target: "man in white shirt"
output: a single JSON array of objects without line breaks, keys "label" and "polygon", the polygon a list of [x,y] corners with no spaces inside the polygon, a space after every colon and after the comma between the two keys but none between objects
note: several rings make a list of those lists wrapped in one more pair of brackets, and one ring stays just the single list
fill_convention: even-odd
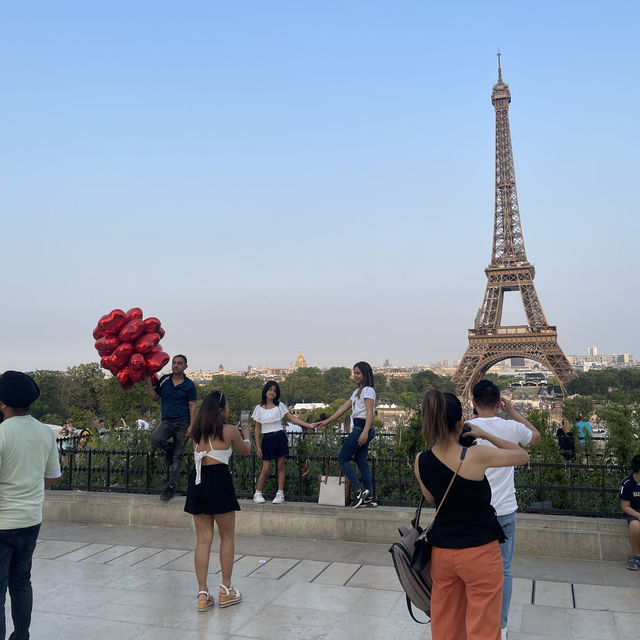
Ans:
[{"label": "man in white shirt", "polygon": [[5,639],[5,599],[8,586],[11,599],[11,609],[14,628],[9,640],[28,640],[33,598],[30,576],[32,557],[42,520],[42,507],[44,499],[44,490],[56,482],[61,475],[55,438],[51,429],[28,414],[30,405],[39,397],[40,391],[34,380],[23,372],[7,371],[0,377],[0,411],[4,417],[0,430],[0,638]]},{"label": "man in white shirt", "polygon": [[[489,380],[482,380],[473,387],[473,404],[478,414],[472,421],[490,434],[516,444],[533,446],[540,442],[540,432],[514,408],[510,401],[501,397],[498,387]],[[506,537],[506,541],[500,545],[503,560],[504,580],[501,621],[502,639],[507,638],[507,628],[508,614],[512,591],[513,576],[511,567],[514,549],[517,503],[515,494],[514,467],[488,468],[485,474],[491,486],[492,496],[491,503],[495,510]],[[512,419],[504,419],[496,416],[501,409]],[[486,446],[494,446],[486,440],[478,439],[478,444]]]}]

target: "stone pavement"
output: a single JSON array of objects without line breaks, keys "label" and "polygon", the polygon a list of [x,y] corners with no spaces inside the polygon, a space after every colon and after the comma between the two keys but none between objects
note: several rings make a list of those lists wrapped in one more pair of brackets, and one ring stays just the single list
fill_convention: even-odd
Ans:
[{"label": "stone pavement", "polygon": [[[416,624],[410,618],[385,545],[238,535],[233,582],[243,593],[243,603],[226,609],[214,608],[200,615],[196,610],[197,585],[193,569],[194,531],[172,528],[44,523],[34,558],[34,610],[31,634],[33,639],[62,640],[114,638],[121,640],[190,640],[212,638],[223,640],[358,640],[431,638],[429,627]],[[638,638],[640,626],[640,572],[627,571],[622,563],[516,556],[514,563],[515,584],[509,624],[511,640],[539,640],[557,638],[612,640]],[[218,560],[215,552],[211,559],[209,587],[216,595]],[[7,627],[12,628],[7,606]]]}]

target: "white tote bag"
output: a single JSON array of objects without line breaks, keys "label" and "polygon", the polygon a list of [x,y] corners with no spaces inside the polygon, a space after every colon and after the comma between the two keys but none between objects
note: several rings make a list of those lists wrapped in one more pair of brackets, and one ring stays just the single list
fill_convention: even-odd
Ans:
[{"label": "white tote bag", "polygon": [[350,483],[343,475],[335,476],[329,475],[329,464],[327,464],[326,474],[318,477],[319,491],[319,497],[318,502],[319,504],[335,506],[346,506],[349,504],[350,492]]}]

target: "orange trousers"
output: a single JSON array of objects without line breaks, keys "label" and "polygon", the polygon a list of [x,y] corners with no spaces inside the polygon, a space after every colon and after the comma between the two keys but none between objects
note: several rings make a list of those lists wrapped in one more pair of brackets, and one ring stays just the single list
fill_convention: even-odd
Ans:
[{"label": "orange trousers", "polygon": [[431,574],[433,579],[431,607],[431,628],[433,640],[500,640],[501,634],[500,628],[503,579],[503,564],[498,540],[481,546],[462,549],[448,549],[433,547],[432,554]]}]

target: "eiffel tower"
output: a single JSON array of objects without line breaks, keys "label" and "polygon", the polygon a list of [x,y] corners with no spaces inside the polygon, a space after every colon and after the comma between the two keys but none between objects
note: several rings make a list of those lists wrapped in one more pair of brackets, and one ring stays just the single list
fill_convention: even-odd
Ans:
[{"label": "eiffel tower", "polygon": [[[498,81],[493,87],[491,99],[495,109],[496,120],[495,214],[492,259],[485,271],[488,280],[482,305],[475,319],[474,328],[469,330],[469,345],[452,380],[461,396],[470,396],[473,385],[479,381],[490,367],[503,360],[513,357],[524,357],[538,362],[553,372],[558,379],[563,393],[567,382],[577,377],[558,343],[556,327],[548,324],[534,285],[535,268],[527,259],[525,250],[518,204],[509,119],[509,105],[511,98],[508,84],[503,81],[498,53]],[[520,291],[528,325],[506,326],[501,325],[504,294],[508,291]]]}]

